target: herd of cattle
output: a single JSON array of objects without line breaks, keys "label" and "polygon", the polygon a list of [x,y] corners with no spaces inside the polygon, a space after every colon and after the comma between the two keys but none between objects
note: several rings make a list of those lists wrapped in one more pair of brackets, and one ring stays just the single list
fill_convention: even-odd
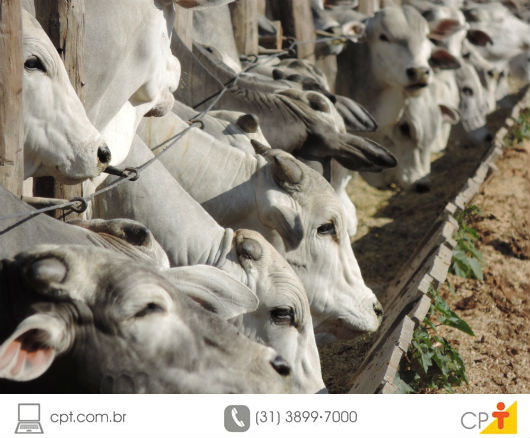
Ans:
[{"label": "herd of cattle", "polygon": [[[180,43],[173,33],[175,8],[194,8],[194,57],[223,83],[230,83],[214,109],[201,116],[201,126],[189,129],[135,180],[126,182],[94,198],[85,219],[64,223],[43,215],[24,220],[15,217],[34,210],[0,185],[0,391],[179,393],[239,392],[300,393],[325,392],[317,345],[378,330],[384,312],[374,293],[365,284],[350,244],[357,227],[355,208],[345,190],[353,169],[374,185],[396,184],[428,191],[431,154],[445,150],[451,126],[459,123],[469,142],[486,141],[485,117],[509,91],[508,80],[529,83],[530,26],[528,10],[495,2],[467,3],[457,0],[407,0],[400,6],[389,5],[369,17],[357,12],[354,0],[312,1],[315,29],[344,38],[317,43],[318,53],[339,55],[335,91],[317,67],[301,59],[274,56],[244,66],[236,52],[231,26],[227,0],[91,0],[86,2],[84,47],[85,103],[80,103],[57,51],[37,20],[38,1],[23,0],[23,38],[24,178],[51,176],[64,183],[83,183],[85,195],[114,183],[119,177],[103,173],[108,167],[132,168],[153,159],[161,144],[189,127],[187,120],[197,116],[197,111],[174,99],[181,75],[181,64],[172,51]],[[259,16],[260,33],[271,31],[269,19]]]}]

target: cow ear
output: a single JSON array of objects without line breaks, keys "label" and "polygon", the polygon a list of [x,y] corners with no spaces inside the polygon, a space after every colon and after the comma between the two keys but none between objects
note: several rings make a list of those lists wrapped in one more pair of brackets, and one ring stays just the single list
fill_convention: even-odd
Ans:
[{"label": "cow ear", "polygon": [[353,100],[347,97],[337,95],[335,106],[337,110],[344,120],[346,127],[350,130],[360,132],[367,131],[372,132],[376,130],[378,126],[377,123],[371,114],[363,107]]},{"label": "cow ear", "polygon": [[314,141],[303,149],[301,153],[317,158],[332,158],[338,161],[341,165],[350,170],[361,171],[380,171],[385,168],[395,167],[397,164],[397,160],[387,149],[375,142],[369,139],[350,134],[344,134],[340,133],[333,136],[317,136],[320,141]]},{"label": "cow ear", "polygon": [[350,39],[355,42],[360,41],[365,38],[365,31],[366,27],[365,24],[360,21],[354,21],[349,21],[343,24],[341,28],[342,34],[346,36]]},{"label": "cow ear", "polygon": [[[101,240],[95,239],[91,236],[88,238],[98,246],[111,247],[112,249],[125,254],[135,259],[145,261],[145,256],[158,267],[162,269],[169,269],[169,260],[165,251],[149,229],[141,223],[130,219],[119,218],[110,220],[102,219],[83,220],[79,219],[70,220],[69,223],[73,225],[88,229],[98,234]],[[121,241],[125,241],[135,248],[123,244]],[[140,252],[135,252],[137,247]]]},{"label": "cow ear", "polygon": [[31,316],[22,321],[11,336],[0,345],[0,378],[17,381],[28,381],[39,377],[47,371],[57,356],[67,350],[70,345],[67,329],[65,322],[56,317],[40,313]]},{"label": "cow ear", "polygon": [[429,37],[435,40],[442,40],[449,37],[460,30],[464,29],[464,25],[463,27],[458,20],[452,19],[441,19],[436,21],[429,23],[430,30]]},{"label": "cow ear", "polygon": [[484,46],[489,45],[487,44],[493,45],[493,41],[489,34],[481,30],[475,29],[470,29],[467,33],[466,38],[473,44],[477,46]]},{"label": "cow ear", "polygon": [[461,65],[457,58],[445,49],[438,48],[433,51],[429,60],[429,63],[432,68],[436,68],[444,70],[457,69],[461,67]]},{"label": "cow ear", "polygon": [[442,115],[442,119],[447,122],[453,125],[457,124],[460,120],[460,115],[458,111],[457,110],[442,104],[438,104]]},{"label": "cow ear", "polygon": [[203,265],[192,266],[173,268],[168,271],[164,272],[175,284],[180,292],[186,295],[206,309],[215,313],[223,319],[229,319],[247,313],[252,312],[257,309],[259,302],[258,298],[247,286],[233,278],[222,270],[211,266]]}]

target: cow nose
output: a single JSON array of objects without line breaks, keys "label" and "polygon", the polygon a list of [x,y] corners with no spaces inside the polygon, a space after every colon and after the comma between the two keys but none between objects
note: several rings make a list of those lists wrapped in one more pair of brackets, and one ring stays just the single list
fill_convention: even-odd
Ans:
[{"label": "cow nose", "polygon": [[415,187],[417,193],[426,193],[430,191],[430,183],[426,182],[420,182],[416,184]]},{"label": "cow nose", "polygon": [[379,319],[382,319],[384,313],[383,310],[381,303],[379,301],[375,301],[377,302],[373,304],[373,308],[375,313]]},{"label": "cow nose", "polygon": [[99,147],[97,152],[98,160],[103,164],[109,164],[111,160],[111,152],[109,148],[105,145]]},{"label": "cow nose", "polygon": [[429,76],[430,72],[430,70],[426,67],[411,67],[406,69],[406,73],[408,78],[411,80],[424,80]]},{"label": "cow nose", "polygon": [[270,363],[275,370],[282,376],[286,376],[290,375],[291,371],[291,368],[289,364],[279,355],[277,355],[274,359],[270,361]]}]

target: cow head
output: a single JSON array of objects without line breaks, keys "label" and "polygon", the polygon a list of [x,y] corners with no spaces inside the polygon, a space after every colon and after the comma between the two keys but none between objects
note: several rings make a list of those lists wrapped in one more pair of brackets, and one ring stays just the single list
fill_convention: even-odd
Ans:
[{"label": "cow head", "polygon": [[426,21],[417,10],[410,6],[390,7],[380,10],[366,22],[365,40],[369,47],[372,73],[375,77],[376,82],[384,86],[402,89],[406,95],[417,95],[427,87],[432,81],[432,67],[445,68],[456,68],[455,59],[440,48],[433,52],[428,36],[431,31]]},{"label": "cow head", "polygon": [[488,113],[488,105],[487,90],[484,89],[476,70],[472,65],[466,62],[455,74],[460,96],[460,109],[462,125],[470,141],[474,144],[479,144],[491,137],[486,126],[486,116]]},{"label": "cow head", "polygon": [[396,166],[395,158],[383,147],[372,141],[347,133],[343,119],[339,114],[336,108],[329,99],[320,92],[289,89],[276,93],[277,97],[283,101],[304,123],[306,128],[305,139],[299,142],[300,146],[292,152],[302,158],[310,160],[314,159],[323,161],[333,159],[337,160],[341,165],[351,170],[379,171],[384,168]]},{"label": "cow head", "polygon": [[334,190],[322,176],[286,152],[277,149],[261,148],[254,142],[258,151],[266,158],[269,164],[265,166],[256,174],[258,190],[257,197],[258,214],[262,227],[260,231],[287,260],[301,279],[307,291],[316,332],[325,332],[341,338],[352,337],[354,332],[374,332],[381,322],[382,309],[374,294],[364,283],[359,267],[352,250],[347,232],[347,219],[340,200]]},{"label": "cow head", "polygon": [[[302,284],[292,268],[262,235],[254,231],[239,228],[234,235],[234,253],[247,276],[247,282],[256,293],[259,304],[249,311],[231,315],[224,310],[224,306],[217,304],[221,296],[218,292],[213,296],[206,298],[204,292],[197,296],[192,290],[191,296],[206,308],[228,319],[251,339],[274,348],[289,364],[292,370],[291,392],[300,393],[314,393],[320,391],[324,386],[321,373],[319,356],[315,340],[311,315],[307,296]],[[231,292],[225,299],[233,305],[242,301]],[[187,268],[178,268],[170,270],[180,278],[182,270]]]},{"label": "cow head", "polygon": [[52,43],[37,21],[28,13],[23,11],[23,50],[24,62],[23,85],[24,149],[24,177],[41,176],[53,176],[61,182],[74,183],[97,175],[106,168],[110,161],[110,152],[96,128],[90,123],[83,107],[70,82],[63,63]]},{"label": "cow head", "polygon": [[[170,110],[174,100],[172,94],[177,88],[180,76],[180,64],[172,54],[170,48],[170,41],[175,15],[174,3],[166,0],[120,0],[109,2],[102,0],[94,0],[86,4],[85,45],[86,107],[90,118],[99,129],[103,129],[128,101],[134,107],[137,120],[146,115],[156,116],[161,115]],[[136,130],[136,124],[129,129]]]},{"label": "cow head", "polygon": [[430,190],[430,183],[429,176],[431,168],[431,156],[434,146],[442,134],[442,123],[456,124],[459,120],[459,115],[457,111],[449,106],[437,103],[432,94],[432,90],[430,89],[420,95],[410,98],[406,103],[400,120],[392,127],[392,131],[386,136],[385,140],[393,154],[397,157],[398,165],[394,168],[380,174],[363,174],[363,178],[375,186],[385,186],[391,183],[396,183],[404,188],[414,187],[418,192],[424,192]]},{"label": "cow head", "polygon": [[216,288],[240,297],[245,304],[243,311],[255,308],[256,298],[247,288],[220,271],[199,269],[190,278],[172,282],[153,269],[104,249],[78,246],[46,246],[19,255],[12,261],[3,261],[0,273],[2,280],[2,312],[7,312],[14,322],[0,333],[0,377],[17,381],[32,380],[45,373],[60,355],[69,356],[74,364],[70,375],[60,377],[77,381],[87,391],[128,393],[191,392],[283,392],[288,390],[289,367],[274,350],[250,341],[229,324],[191,301],[182,291]]}]

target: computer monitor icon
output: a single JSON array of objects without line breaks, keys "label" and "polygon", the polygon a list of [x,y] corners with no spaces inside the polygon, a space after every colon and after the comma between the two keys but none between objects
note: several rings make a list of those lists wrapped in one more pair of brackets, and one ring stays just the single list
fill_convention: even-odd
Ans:
[{"label": "computer monitor icon", "polygon": [[40,404],[32,404],[27,403],[23,404],[18,404],[18,424],[14,434],[42,434],[43,430],[40,423]]}]

